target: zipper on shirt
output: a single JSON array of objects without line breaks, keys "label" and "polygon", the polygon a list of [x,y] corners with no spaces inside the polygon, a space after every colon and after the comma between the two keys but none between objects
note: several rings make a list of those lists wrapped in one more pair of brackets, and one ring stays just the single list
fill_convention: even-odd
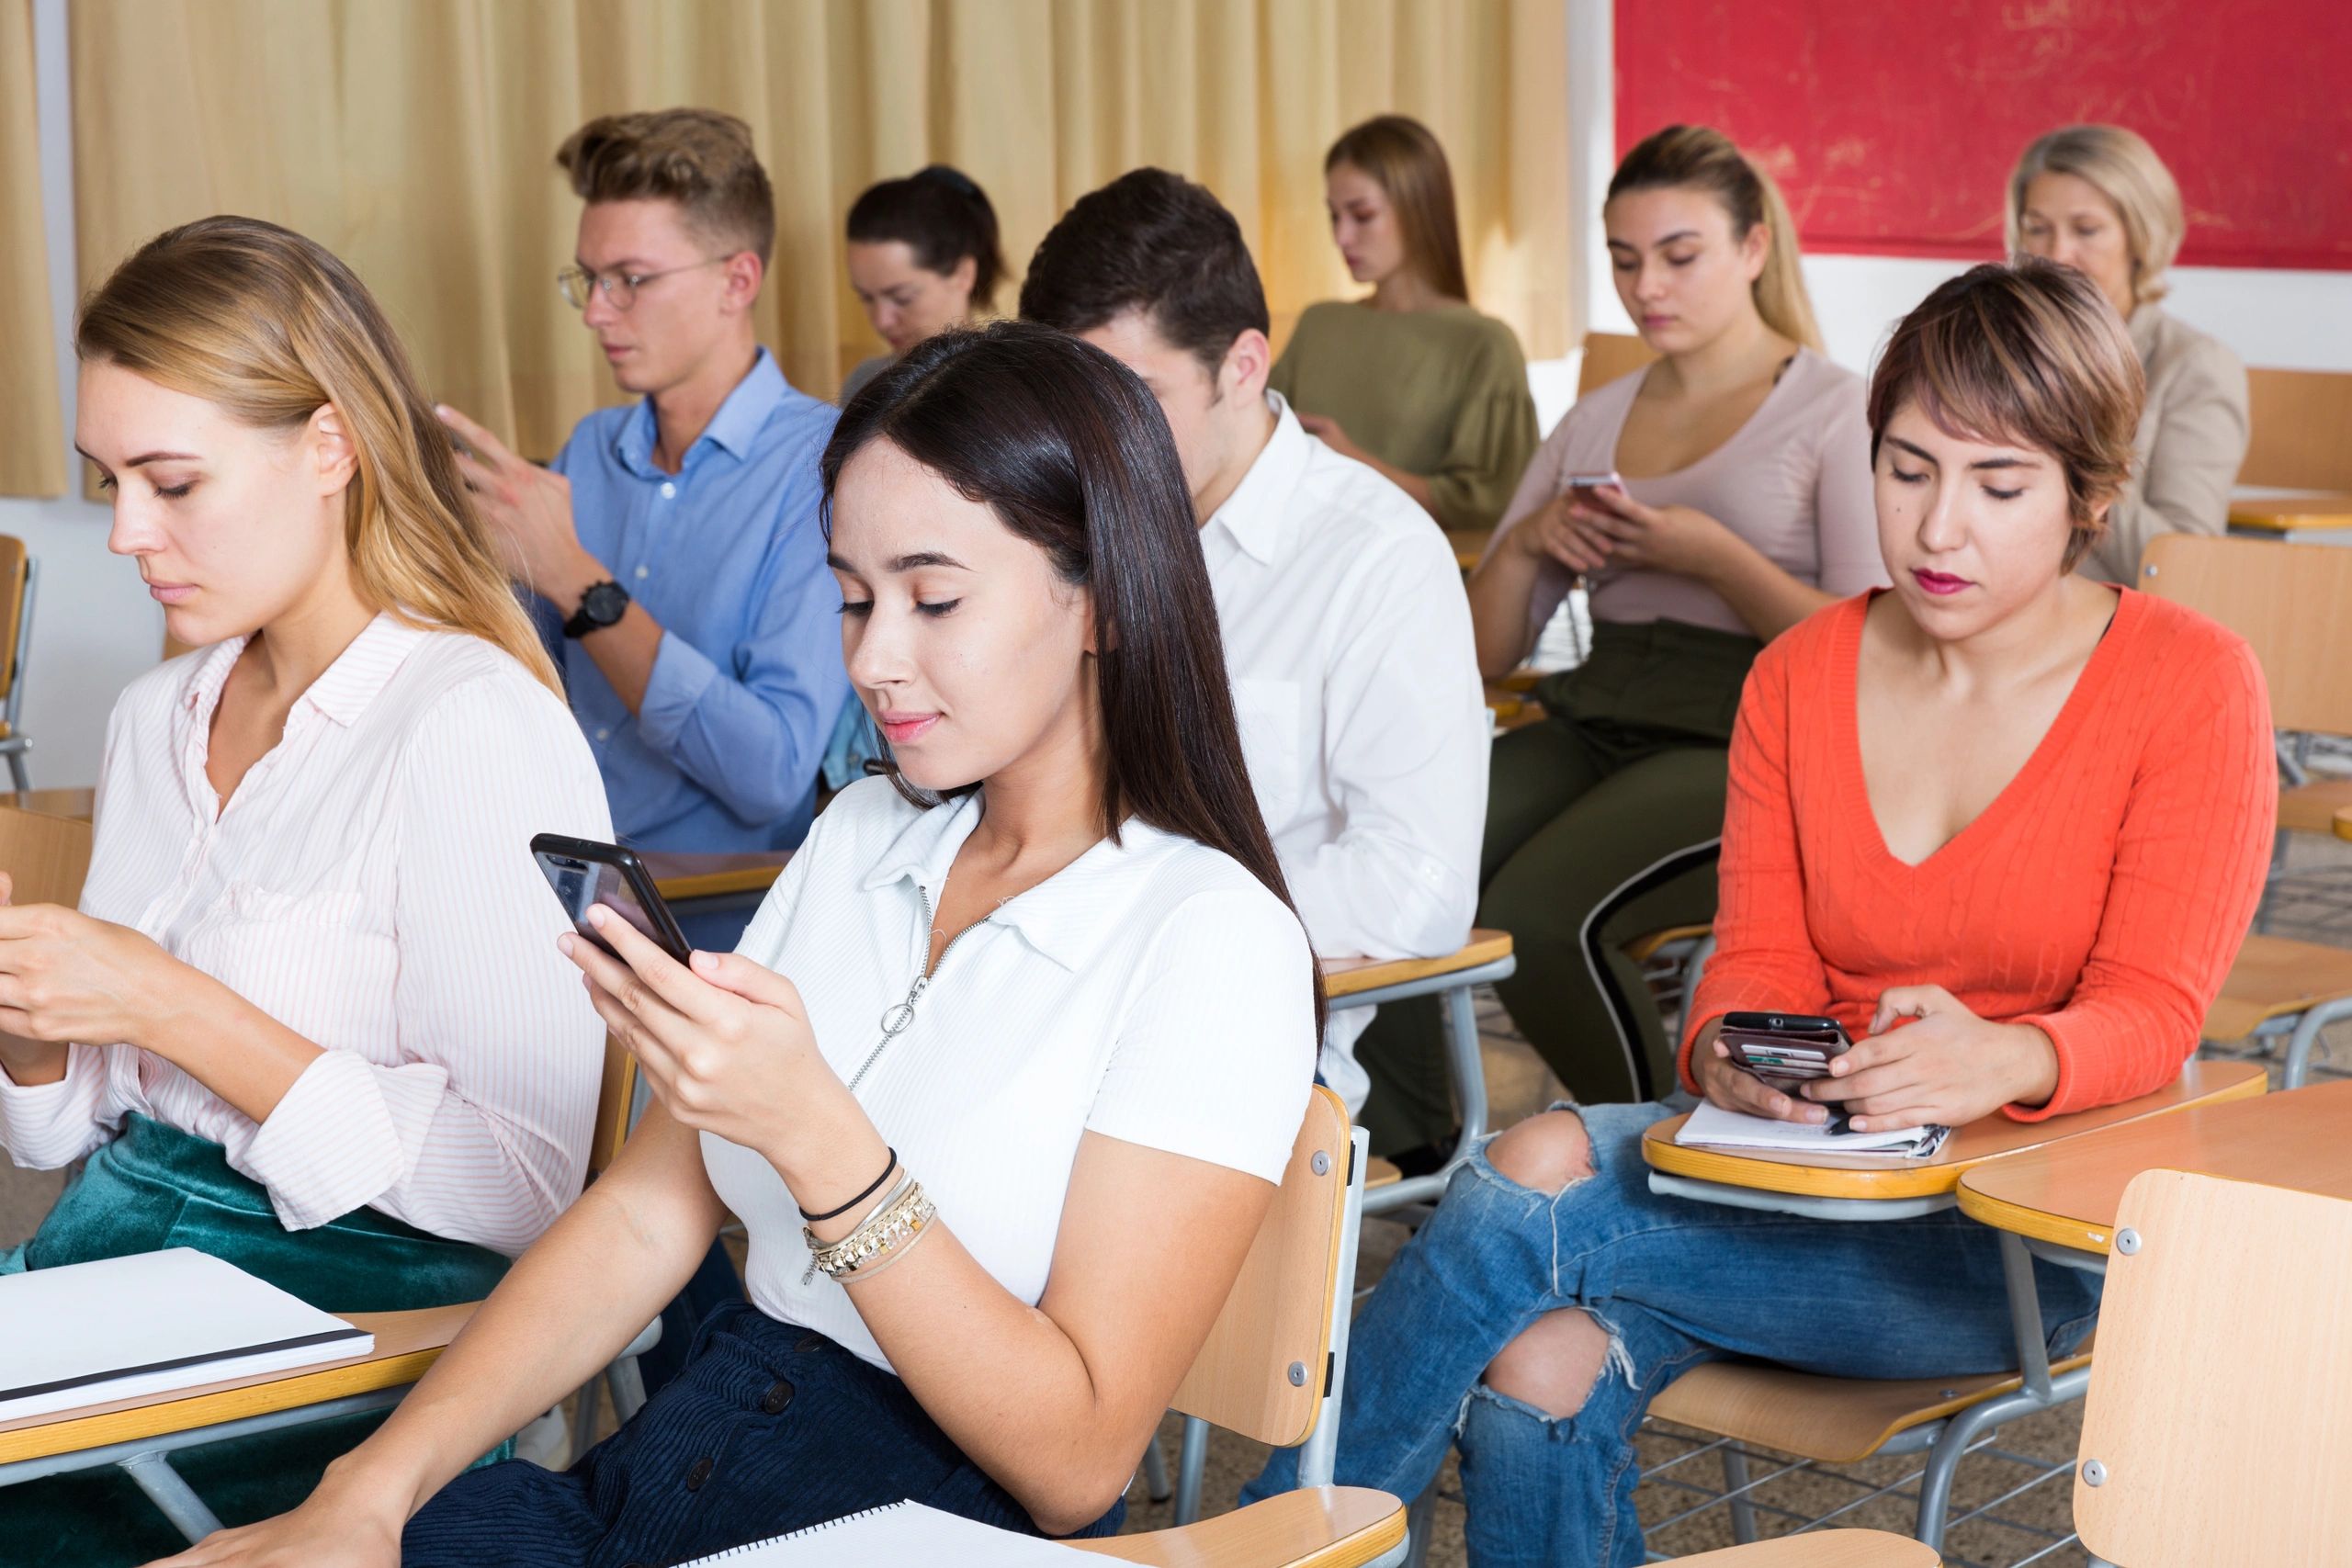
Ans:
[{"label": "zipper on shirt", "polygon": [[[951,938],[941,952],[937,963],[922,967],[929,956],[930,940],[933,931],[933,911],[930,894],[918,885],[923,917],[918,935],[920,943],[917,974],[902,1000],[886,1010],[880,1019],[881,1037],[846,1085],[853,1096],[891,1043],[911,1026],[919,1001],[956,946],[978,925],[991,923],[985,918]],[[813,1253],[802,1275],[801,1285],[806,1288],[815,1277],[816,1264]]]}]

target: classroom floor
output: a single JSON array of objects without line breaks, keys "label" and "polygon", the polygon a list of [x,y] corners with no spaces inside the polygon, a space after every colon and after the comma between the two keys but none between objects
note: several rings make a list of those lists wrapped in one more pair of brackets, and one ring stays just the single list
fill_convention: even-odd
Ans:
[{"label": "classroom floor", "polygon": [[[2076,1404],[2000,1429],[1991,1450],[1963,1463],[1955,1490],[1954,1518],[1983,1509],[1983,1516],[1953,1526],[1945,1551],[1951,1568],[1991,1568],[2030,1561],[2054,1568],[2086,1568],[2089,1558],[2076,1546],[2052,1548],[2069,1530],[2070,1488],[2064,1472],[2075,1458],[2082,1408]],[[2265,907],[2266,929],[2278,935],[2342,943],[2352,940],[2352,844],[2298,834],[2289,859],[2290,879]],[[1775,1535],[1916,1474],[1917,1460],[1894,1458],[1828,1469],[1806,1468],[1764,1482],[1755,1493],[1762,1532]],[[1688,1513],[1702,1500],[1696,1490],[1721,1486],[1717,1459],[1702,1455],[1644,1484],[1637,1499],[1656,1552],[1682,1555],[1732,1544],[1728,1518],[1721,1506]],[[1559,1088],[1489,995],[1480,1008],[1495,1125],[1505,1126],[1558,1097]],[[0,1161],[0,1248],[29,1235],[62,1183],[60,1173],[28,1172]],[[1211,1435],[1204,1495],[1206,1513],[1228,1511],[1239,1486],[1263,1462],[1264,1448],[1221,1432]],[[1429,1562],[1435,1568],[1454,1568],[1464,1562],[1460,1495],[1451,1461],[1441,1477]],[[1398,1223],[1374,1218],[1365,1222],[1358,1283],[1374,1286],[1408,1233]],[[1838,1522],[1910,1534],[1914,1509],[1898,1486],[1894,1494],[1851,1508]],[[1698,1438],[1653,1422],[1639,1439],[1645,1472],[1693,1450]],[[1129,1495],[1129,1530],[1151,1529],[1170,1523],[1170,1506],[1150,1503],[1139,1483]],[[2324,1036],[2318,1066],[2352,1071],[2352,1021]],[[1178,1424],[1171,1418],[1160,1436],[1173,1469]],[[1752,1471],[1759,1478],[1781,1467],[1759,1454]],[[2055,1473],[2050,1483],[2019,1492],[2036,1474]]]}]

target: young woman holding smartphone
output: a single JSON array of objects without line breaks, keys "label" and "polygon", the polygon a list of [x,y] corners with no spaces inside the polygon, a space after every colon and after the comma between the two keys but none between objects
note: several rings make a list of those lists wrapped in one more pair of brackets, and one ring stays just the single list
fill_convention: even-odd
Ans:
[{"label": "young woman holding smartphone", "polygon": [[[659,1095],[618,1160],[516,1269],[374,1439],[337,1463],[310,1502],[288,1517],[207,1540],[175,1562],[310,1568],[678,1562],[905,1497],[1008,1529],[1065,1534],[1114,1529],[1132,1470],[1227,1296],[1285,1165],[1311,1090],[1320,984],[1247,782],[1191,502],[1165,419],[1143,384],[1099,350],[1046,328],[1008,322],[922,343],[852,402],[823,459],[850,678],[892,746],[896,777],[862,780],[834,799],[732,953],[675,963],[615,917],[603,925],[620,959],[566,936],[601,1014],[639,1055]],[[707,1319],[684,1370],[567,1474],[511,1462],[460,1475],[471,1459],[590,1375],[677,1290],[730,1209],[748,1227],[750,1298]]]},{"label": "young woman holding smartphone", "polygon": [[[524,848],[534,832],[611,836],[597,772],[390,323],[351,270],[312,241],[262,221],[224,216],[168,231],[129,257],[81,310],[77,440],[113,502],[110,549],[134,558],[187,654],[132,682],[114,706],[98,785],[94,849],[79,908],[0,908],[0,1143],[20,1166],[85,1165],[28,1244],[0,1256],[0,1273],[182,1246],[212,1253],[331,1312],[404,1309],[478,1300],[581,1190],[601,1075],[603,1029],[550,944],[568,926]],[[183,1538],[110,1467],[0,1491],[0,1554],[12,1563],[128,1563],[175,1547]],[[174,1464],[221,1517],[243,1520],[288,1506],[378,1418],[368,1416],[175,1454]]]},{"label": "young woman holding smartphone", "polygon": [[[2242,940],[2265,880],[2277,784],[2261,671],[2240,638],[2188,610],[2076,574],[2130,467],[2142,377],[2121,322],[2079,274],[2034,261],[1978,268],[1939,288],[1897,328],[1877,368],[1869,402],[1879,540],[1894,586],[1835,604],[1775,641],[1757,660],[1739,709],[1721,871],[1720,949],[1690,1004],[1681,1063],[1684,1083],[1716,1105],[1815,1122],[1841,1105],[1860,1129],[2056,1115],[2148,1093],[2177,1075]],[[1731,1354],[1851,1378],[1904,1378],[2007,1370],[2016,1355],[1994,1234],[1953,1213],[1860,1226],[1697,1202],[1651,1192],[1638,1141],[1670,1108],[1651,1104],[1550,1110],[1499,1135],[1457,1172],[1437,1213],[1398,1257],[1352,1330],[1338,1480],[1416,1496],[1457,1441],[1474,1564],[1641,1563],[1633,1437],[1657,1391],[1699,1361]],[[1833,1017],[1857,1043],[1794,1095],[1745,1072],[1716,1036],[1724,1014],[1747,1010]],[[2037,1264],[2052,1355],[2080,1344],[2099,1300],[2091,1276]],[[1293,1461],[1279,1454],[1253,1489],[1280,1490]]]}]

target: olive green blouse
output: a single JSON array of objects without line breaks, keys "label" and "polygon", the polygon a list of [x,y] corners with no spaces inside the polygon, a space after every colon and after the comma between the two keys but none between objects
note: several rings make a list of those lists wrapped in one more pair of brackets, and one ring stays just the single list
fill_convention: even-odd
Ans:
[{"label": "olive green blouse", "polygon": [[1448,529],[1489,529],[1498,523],[1538,444],[1537,422],[1521,345],[1509,326],[1461,302],[1416,312],[1383,311],[1352,301],[1324,301],[1303,313],[1269,381],[1298,412],[1334,418],[1353,444],[1393,467],[1428,479],[1437,519]]}]

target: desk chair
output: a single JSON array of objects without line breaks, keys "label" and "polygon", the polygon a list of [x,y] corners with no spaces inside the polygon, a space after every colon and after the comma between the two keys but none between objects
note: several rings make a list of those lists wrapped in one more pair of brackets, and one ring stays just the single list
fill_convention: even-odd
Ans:
[{"label": "desk chair", "polygon": [[[1212,1519],[1154,1532],[1069,1543],[1082,1550],[1135,1562],[1333,1568],[1393,1561],[1405,1538],[1404,1507],[1386,1493],[1330,1485],[1338,1433],[1366,1161],[1366,1135],[1351,1128],[1343,1104],[1330,1089],[1317,1088],[1280,1189],[1203,1348],[1170,1405],[1191,1422],[1212,1423],[1273,1447],[1302,1447],[1299,1489]],[[1197,1498],[1201,1461],[1187,1445],[1183,1483],[1186,1495]]]},{"label": "desk chair", "polygon": [[[2165,534],[2151,541],[2141,565],[2141,587],[2210,616],[2246,638],[2263,670],[2278,729],[2293,734],[2352,735],[2352,549]],[[2352,952],[2267,936],[2261,917],[2206,1021],[2204,1038],[2219,1046],[2243,1043],[2257,1053],[2283,1034],[2287,1039],[2284,1088],[2305,1082],[2312,1051],[2324,1026],[2352,1014]],[[2290,832],[2332,833],[2335,812],[2352,805],[2352,779],[2311,779],[2283,747],[2273,888]],[[2319,886],[2324,878],[2297,877]]]},{"label": "desk chair", "polygon": [[20,792],[30,788],[26,758],[31,741],[24,735],[21,717],[24,670],[28,656],[38,567],[22,538],[0,535],[0,755],[6,756],[14,788]]},{"label": "desk chair", "polygon": [[[2007,1421],[2079,1398],[2090,1380],[2088,1351],[2040,1370],[1910,1380],[1856,1380],[1810,1374],[1761,1363],[1723,1359],[1697,1366],[1669,1384],[1649,1404],[1650,1417],[1706,1433],[1712,1439],[1645,1473],[1645,1480],[1708,1452],[1721,1456],[1726,1488],[1698,1506],[1728,1503],[1736,1539],[1754,1538],[1750,1445],[1794,1455],[1806,1463],[1841,1464],[1877,1455],[1926,1454],[1921,1472],[1859,1497],[1851,1506],[1919,1481],[1918,1538],[1940,1551],[1958,1463]],[[1653,1190],[1695,1199],[1860,1223],[1923,1214],[1959,1205],[1958,1188],[1969,1173],[2129,1125],[2263,1095],[2266,1075],[2248,1063],[2192,1062],[2175,1084],[2138,1100],[2030,1125],[1993,1116],[1957,1130],[1935,1159],[1896,1166],[1820,1156],[1772,1157],[1676,1145],[1677,1117],[1650,1129],[1643,1147]]]},{"label": "desk chair", "polygon": [[2098,1562],[2138,1568],[2198,1568],[2215,1563],[2315,1563],[2342,1561],[2352,1536],[2352,1421],[2346,1420],[2346,1390],[2352,1390],[2352,1343],[2341,1305],[2352,1287],[2352,1201],[2156,1168],[2132,1180],[2118,1217],[2117,1248],[2108,1263],[2098,1362],[2087,1397],[2074,1496],[2075,1524]]},{"label": "desk chair", "polygon": [[[5,1514],[6,1485],[110,1463],[120,1468],[192,1543],[221,1527],[218,1518],[170,1465],[169,1454],[180,1450],[397,1404],[461,1330],[480,1303],[400,1312],[340,1314],[376,1337],[372,1352],[290,1375],[265,1374],[0,1424],[0,1514]],[[609,1039],[589,1162],[591,1180],[611,1162],[624,1137],[635,1060]],[[628,1389],[643,1403],[633,1361],[658,1339],[659,1319],[623,1349],[605,1375],[626,1418]],[[17,819],[69,824],[86,840],[89,824],[0,810],[0,865],[17,866],[6,835],[24,830]]]},{"label": "desk chair", "polygon": [[2352,426],[2352,373],[2253,368],[2247,371],[2249,400],[2249,445],[2236,480],[2240,485],[2281,490],[2352,492],[2352,450],[2344,438]]}]

